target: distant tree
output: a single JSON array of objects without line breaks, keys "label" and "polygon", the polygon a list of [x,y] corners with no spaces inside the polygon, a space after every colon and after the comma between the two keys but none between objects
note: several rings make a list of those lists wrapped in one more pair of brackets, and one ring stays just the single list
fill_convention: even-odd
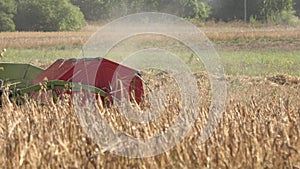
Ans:
[{"label": "distant tree", "polygon": [[159,1],[161,0],[144,0],[144,3],[142,8],[143,8],[142,10],[146,12],[156,12],[158,11]]},{"label": "distant tree", "polygon": [[76,6],[79,7],[83,14],[85,19],[91,21],[96,21],[100,19],[108,18],[109,16],[109,9],[110,3],[109,5],[109,0],[70,0],[71,3]]},{"label": "distant tree", "polygon": [[70,1],[73,5],[78,6],[83,13],[86,20],[93,21],[109,19],[111,19],[123,16],[130,14],[139,12],[143,11],[144,3],[152,3],[153,0],[70,0]]},{"label": "distant tree", "polygon": [[[244,12],[245,11],[244,4],[244,0],[213,0],[209,3],[212,7],[212,13],[211,18],[218,20],[228,21],[235,20],[243,20],[245,19]],[[247,21],[251,17],[257,18],[259,14],[259,9],[261,5],[263,0],[247,0],[246,6],[247,14]]]},{"label": "distant tree", "polygon": [[15,29],[15,25],[11,17],[8,17],[10,16],[2,12],[0,12],[0,32],[3,31],[14,31]]},{"label": "distant tree", "polygon": [[0,0],[0,31],[14,31],[15,29],[15,25],[13,21],[13,18],[16,12],[16,4],[14,0]]},{"label": "distant tree", "polygon": [[[247,0],[246,3],[247,19],[248,21],[250,17],[252,17],[258,20],[266,22],[275,21],[279,19],[283,19],[284,17],[288,18],[288,16],[292,14],[293,4],[293,0]],[[217,20],[229,21],[234,20],[244,20],[244,9],[245,11],[244,4],[245,0],[213,0],[209,3],[212,7],[212,18],[216,19]]]},{"label": "distant tree", "polygon": [[204,19],[208,18],[208,17],[210,13],[210,9],[208,5],[204,1],[194,0],[158,0],[157,3],[157,11],[171,14],[186,18],[195,18]]},{"label": "distant tree", "polygon": [[211,14],[211,6],[208,5],[208,3],[202,2],[198,2],[197,7],[195,10],[195,18],[199,18],[204,20],[209,18]]},{"label": "distant tree", "polygon": [[[130,14],[130,11],[134,9],[130,9],[129,5],[130,3],[130,0],[108,0],[109,2],[107,6],[109,13],[108,11],[109,16],[108,19],[113,19],[117,18]],[[132,0],[131,4],[132,3],[133,5],[135,2],[140,0]]]},{"label": "distant tree", "polygon": [[286,15],[293,10],[293,0],[263,0],[263,3],[260,14],[262,20],[265,21],[270,22],[274,22],[280,18],[283,16],[281,15]]},{"label": "distant tree", "polygon": [[22,0],[17,3],[17,14],[15,17],[16,29],[22,31],[70,31],[79,30],[83,26],[84,22],[84,17],[82,13],[79,8],[74,6],[67,0]]},{"label": "distant tree", "polygon": [[210,9],[207,4],[203,1],[195,0],[70,0],[72,4],[78,6],[84,14],[86,20],[95,21],[103,19],[111,19],[123,16],[130,14],[142,12],[161,12],[168,13],[182,17],[189,18],[197,18],[206,19],[210,13]]},{"label": "distant tree", "polygon": [[294,0],[294,9],[296,13],[297,16],[300,17],[300,0],[296,0],[295,2]]}]

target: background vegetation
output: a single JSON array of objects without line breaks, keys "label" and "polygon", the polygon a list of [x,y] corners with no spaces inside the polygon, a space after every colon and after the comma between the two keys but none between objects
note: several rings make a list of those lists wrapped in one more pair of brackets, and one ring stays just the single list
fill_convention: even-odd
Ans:
[{"label": "background vegetation", "polygon": [[22,0],[17,3],[17,13],[14,18],[17,30],[22,31],[57,31],[78,30],[83,26],[84,19],[83,15],[79,9],[71,4],[70,4],[68,0]]},{"label": "background vegetation", "polygon": [[13,19],[13,18],[16,13],[16,4],[14,0],[0,0],[0,31],[14,31],[15,29],[15,25]]},{"label": "background vegetation", "polygon": [[[285,23],[291,24],[297,20],[296,16],[299,16],[300,2],[295,0],[50,0],[0,0],[0,31],[72,31],[79,30],[83,26],[85,21],[91,21],[108,20],[134,13],[148,11],[169,13],[180,17],[196,19],[202,21],[208,20],[208,19],[221,21],[244,20],[252,22]],[[246,3],[246,16],[245,13],[245,1]]]}]

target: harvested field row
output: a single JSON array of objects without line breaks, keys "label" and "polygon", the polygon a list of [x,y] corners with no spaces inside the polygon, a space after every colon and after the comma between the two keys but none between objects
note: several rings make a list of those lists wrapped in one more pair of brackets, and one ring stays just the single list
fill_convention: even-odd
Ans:
[{"label": "harvested field row", "polygon": [[[227,47],[234,46],[236,50],[239,46],[249,46],[253,48],[265,48],[268,44],[277,48],[294,48],[298,49],[300,41],[300,29],[296,28],[280,28],[276,29],[266,28],[255,28],[227,29],[208,27],[204,27],[206,28],[202,28],[203,32],[207,35],[207,37],[222,48]],[[0,48],[34,48],[46,46],[82,46],[96,30],[95,28],[89,31],[75,32],[0,32]],[[236,43],[241,41],[242,45]],[[223,42],[229,43],[224,45]],[[260,47],[262,43],[263,47]]]}]

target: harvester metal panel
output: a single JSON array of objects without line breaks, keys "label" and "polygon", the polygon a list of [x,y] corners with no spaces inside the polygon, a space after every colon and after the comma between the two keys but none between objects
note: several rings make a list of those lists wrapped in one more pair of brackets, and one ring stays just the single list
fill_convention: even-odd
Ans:
[{"label": "harvester metal panel", "polygon": [[21,88],[29,86],[34,79],[40,74],[42,73],[43,69],[32,65],[31,64],[15,63],[0,63],[0,69],[1,67],[0,74],[0,79],[4,81],[4,85],[7,84],[11,84],[15,83],[17,84],[16,87]]},{"label": "harvester metal panel", "polygon": [[82,84],[87,85],[94,86],[110,94],[114,97],[120,99],[123,94],[127,93],[134,96],[136,102],[139,104],[143,96],[143,84],[138,71],[103,58],[89,58],[85,59],[70,59],[66,60],[60,59],[55,62],[51,65],[36,78],[32,83],[35,84],[45,81],[60,80]]}]

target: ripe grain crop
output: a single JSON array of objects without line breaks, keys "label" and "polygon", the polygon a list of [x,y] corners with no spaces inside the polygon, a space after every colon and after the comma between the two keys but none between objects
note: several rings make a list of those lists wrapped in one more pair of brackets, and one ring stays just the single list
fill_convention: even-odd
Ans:
[{"label": "ripe grain crop", "polygon": [[300,29],[296,28],[267,28],[226,28],[213,28],[209,27],[211,28],[203,28],[203,30],[211,40],[224,40],[245,39],[272,39],[276,40],[285,39],[300,39]]},{"label": "ripe grain crop", "polygon": [[[68,97],[55,103],[50,99],[42,106],[35,101],[30,100],[21,106],[17,106],[6,97],[5,92],[2,97],[3,107],[0,111],[0,168],[300,168],[300,162],[300,82],[299,78],[283,75],[276,75],[265,78],[259,77],[235,77],[228,76],[228,93],[226,109],[216,130],[206,142],[200,143],[198,138],[203,128],[208,112],[210,101],[209,95],[210,87],[207,74],[203,72],[195,73],[198,83],[201,99],[199,106],[198,119],[183,141],[165,153],[150,158],[132,159],[114,155],[104,149],[89,138],[82,128],[76,115],[75,108],[70,102]],[[181,102],[170,99],[174,103],[166,102],[166,112],[159,117],[158,123],[154,123],[148,126],[137,126],[128,122],[117,109],[98,106],[97,110],[104,119],[111,123],[114,129],[132,136],[143,133],[146,138],[162,131],[166,124],[174,123],[167,117],[177,118],[176,110]],[[164,88],[163,84],[168,86],[168,78],[160,75],[154,75],[158,77],[153,82],[154,86]]]},{"label": "ripe grain crop", "polygon": [[62,46],[75,45],[81,45],[91,36],[92,32],[1,32],[0,35],[0,46],[3,47],[1,46],[8,48],[33,48],[44,47],[59,46],[64,45]]}]

